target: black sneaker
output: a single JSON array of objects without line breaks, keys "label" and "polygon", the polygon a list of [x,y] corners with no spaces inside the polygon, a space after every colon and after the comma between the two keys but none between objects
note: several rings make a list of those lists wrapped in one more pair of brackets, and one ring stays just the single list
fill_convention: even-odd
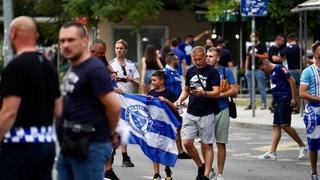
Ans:
[{"label": "black sneaker", "polygon": [[123,159],[122,167],[134,167],[134,165],[131,161],[130,157],[129,156]]},{"label": "black sneaker", "polygon": [[202,179],[200,180],[208,180],[210,179],[206,176],[202,176]]},{"label": "black sneaker", "polygon": [[183,153],[179,153],[178,156],[179,159],[193,159],[191,157],[188,153],[184,152]]},{"label": "black sneaker", "polygon": [[166,167],[165,170],[166,175],[165,180],[172,180],[172,176],[171,178],[172,175],[172,172],[170,168],[168,167]]},{"label": "black sneaker", "polygon": [[112,168],[111,170],[105,171],[104,176],[104,178],[106,178],[110,180],[120,180],[114,172]]},{"label": "black sneaker", "polygon": [[161,180],[161,178],[160,174],[156,173],[155,175],[154,173],[153,180]]},{"label": "black sneaker", "polygon": [[204,163],[201,167],[198,167],[198,173],[196,179],[197,180],[202,180],[202,179],[204,175],[205,167]]}]

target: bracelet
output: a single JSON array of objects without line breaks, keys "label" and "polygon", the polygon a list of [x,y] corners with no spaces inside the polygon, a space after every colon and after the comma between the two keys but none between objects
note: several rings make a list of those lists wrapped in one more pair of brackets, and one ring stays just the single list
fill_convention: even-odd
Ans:
[{"label": "bracelet", "polygon": [[113,71],[113,72],[110,73],[112,74],[116,74],[117,76],[117,72]]}]

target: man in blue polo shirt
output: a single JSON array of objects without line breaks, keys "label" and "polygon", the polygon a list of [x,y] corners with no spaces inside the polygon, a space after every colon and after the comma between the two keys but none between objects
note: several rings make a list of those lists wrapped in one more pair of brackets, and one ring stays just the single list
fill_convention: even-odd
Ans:
[{"label": "man in blue polo shirt", "polygon": [[301,159],[306,155],[307,151],[305,145],[298,134],[295,129],[291,127],[291,117],[292,109],[296,103],[295,96],[297,95],[295,92],[295,81],[288,71],[287,68],[280,64],[274,64],[267,60],[262,60],[259,65],[260,69],[266,73],[271,74],[271,84],[272,92],[274,103],[274,117],[273,128],[272,143],[270,151],[267,152],[259,157],[259,159],[268,160],[277,160],[276,150],[281,137],[281,131],[282,129],[292,137],[300,147],[299,152],[298,158]]}]

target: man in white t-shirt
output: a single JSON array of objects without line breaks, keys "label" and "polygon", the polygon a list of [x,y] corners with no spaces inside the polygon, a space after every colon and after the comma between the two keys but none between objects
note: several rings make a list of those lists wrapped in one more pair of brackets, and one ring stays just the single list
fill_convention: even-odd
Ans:
[{"label": "man in white t-shirt", "polygon": [[118,88],[127,93],[133,93],[135,89],[139,86],[140,80],[140,76],[138,71],[134,63],[131,61],[125,58],[125,56],[127,52],[127,42],[121,39],[115,43],[115,49],[116,57],[112,60],[110,64],[113,69],[117,74],[117,83]]},{"label": "man in white t-shirt", "polygon": [[[117,86],[116,91],[119,92],[133,93],[138,87],[140,83],[140,76],[138,71],[134,63],[131,61],[125,58],[128,49],[128,45],[127,42],[122,39],[119,39],[115,44],[115,51],[116,57],[110,62],[111,66],[113,69],[117,74],[116,84]],[[121,149],[123,160],[122,167],[134,167],[134,165],[131,161],[129,156],[127,154],[127,146],[122,144]],[[112,168],[112,162],[110,159],[106,164],[105,178],[111,179],[113,180],[117,180],[119,179],[113,171]],[[115,153],[115,148],[114,151],[113,156]]]}]

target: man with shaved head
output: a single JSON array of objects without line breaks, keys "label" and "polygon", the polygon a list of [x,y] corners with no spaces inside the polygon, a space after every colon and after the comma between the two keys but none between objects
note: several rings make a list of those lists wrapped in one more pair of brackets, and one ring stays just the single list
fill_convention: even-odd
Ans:
[{"label": "man with shaved head", "polygon": [[52,179],[51,175],[54,162],[55,152],[55,138],[52,126],[54,118],[60,116],[62,107],[59,88],[58,75],[54,67],[41,53],[37,52],[36,44],[38,36],[36,25],[32,18],[23,16],[14,19],[10,25],[10,41],[12,46],[16,53],[16,57],[12,59],[3,71],[0,90],[2,101],[2,107],[0,111],[0,138],[1,142],[0,165],[0,179],[16,180],[48,180]]}]

